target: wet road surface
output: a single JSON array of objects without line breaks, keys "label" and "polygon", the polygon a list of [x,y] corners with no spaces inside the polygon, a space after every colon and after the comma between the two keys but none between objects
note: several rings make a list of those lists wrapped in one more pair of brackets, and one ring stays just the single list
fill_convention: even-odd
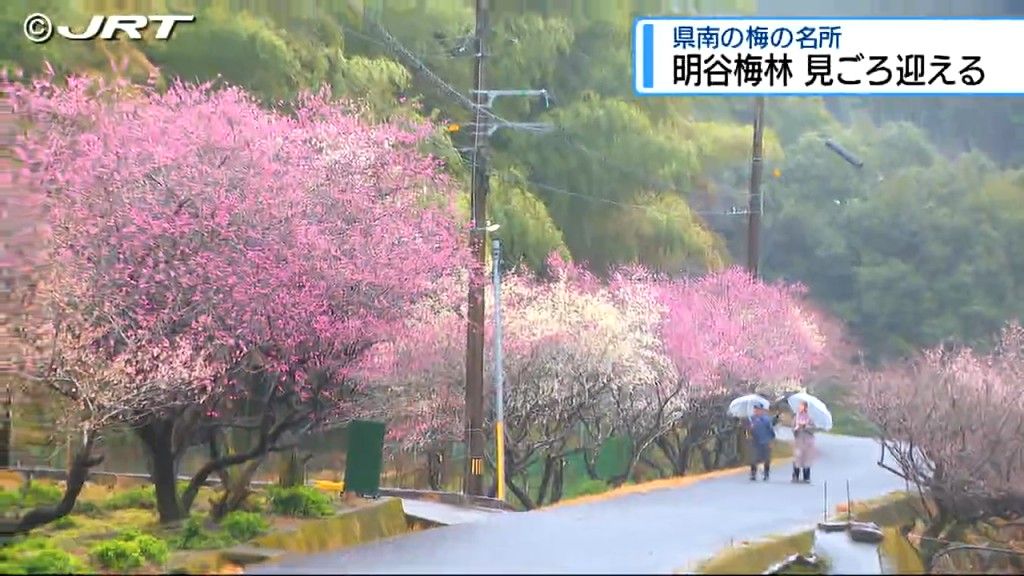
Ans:
[{"label": "wet road surface", "polygon": [[[877,497],[904,487],[902,482],[876,465],[880,452],[877,442],[868,439],[819,434],[817,441],[819,453],[810,485],[791,485],[789,462],[780,465],[769,482],[750,482],[745,471],[687,486],[626,495],[608,500],[523,513],[496,514],[482,521],[427,530],[335,552],[289,558],[279,563],[250,568],[246,574],[449,573],[664,573],[690,568],[729,544],[812,527],[825,514],[824,485],[828,483],[828,509],[845,500],[847,479],[853,501]],[[789,429],[782,429],[779,438],[789,436]]]}]

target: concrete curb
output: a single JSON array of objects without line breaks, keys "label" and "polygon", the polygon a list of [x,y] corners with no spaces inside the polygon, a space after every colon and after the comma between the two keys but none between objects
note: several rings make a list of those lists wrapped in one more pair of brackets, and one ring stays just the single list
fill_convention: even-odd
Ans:
[{"label": "concrete curb", "polygon": [[472,496],[449,492],[396,488],[382,488],[378,491],[380,495],[401,498],[439,502],[452,505],[485,508],[512,512],[516,511],[512,506],[505,502],[492,498],[477,496]]}]

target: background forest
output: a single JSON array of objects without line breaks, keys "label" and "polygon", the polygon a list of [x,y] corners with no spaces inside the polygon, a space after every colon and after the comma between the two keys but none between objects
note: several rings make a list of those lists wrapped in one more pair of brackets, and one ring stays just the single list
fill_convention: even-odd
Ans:
[{"label": "background forest", "polygon": [[[1021,317],[1024,282],[1024,102],[1008,98],[779,98],[768,99],[762,269],[765,276],[804,283],[815,301],[844,320],[874,359],[900,356],[947,340],[981,345],[1006,319]],[[493,112],[511,122],[550,122],[551,132],[499,129],[492,139],[490,220],[500,223],[507,265],[523,264],[540,271],[553,249],[600,274],[614,265],[635,262],[672,274],[702,271],[745,260],[745,216],[729,213],[746,207],[753,102],[746,98],[634,98],[630,86],[630,22],[641,14],[853,14],[837,2],[613,0],[493,0],[486,85],[493,89],[546,89],[552,98],[498,98]],[[93,71],[108,74],[112,64],[129,77],[166,83],[172,78],[240,84],[269,103],[286,102],[300,92],[329,87],[336,98],[355,101],[371,117],[431,116],[454,129],[430,142],[452,173],[468,183],[468,163],[458,151],[469,146],[469,112],[452,93],[471,94],[473,2],[465,0],[358,0],[83,2],[6,1],[0,9],[0,58],[8,65],[39,73],[47,60],[58,73]],[[36,10],[73,23],[97,12],[196,13],[197,23],[179,28],[171,42],[30,44],[19,33],[24,14]],[[903,14],[940,15],[957,13],[943,2],[903,2]],[[822,145],[825,138],[835,139],[865,161],[863,169],[853,168]],[[979,14],[1013,14],[1010,2],[979,3]],[[856,8],[864,14],[895,14],[876,1]]]}]

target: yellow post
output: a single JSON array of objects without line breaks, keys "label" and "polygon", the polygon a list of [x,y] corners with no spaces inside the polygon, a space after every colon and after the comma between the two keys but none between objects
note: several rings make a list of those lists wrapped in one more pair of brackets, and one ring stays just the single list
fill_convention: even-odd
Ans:
[{"label": "yellow post", "polygon": [[504,502],[505,498],[504,458],[504,430],[503,421],[498,420],[495,424],[496,442],[496,459],[497,491],[496,498]]}]

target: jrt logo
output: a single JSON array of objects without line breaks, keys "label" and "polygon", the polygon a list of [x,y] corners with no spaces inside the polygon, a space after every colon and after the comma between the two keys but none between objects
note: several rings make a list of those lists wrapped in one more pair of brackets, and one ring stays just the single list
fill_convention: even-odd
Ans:
[{"label": "jrt logo", "polygon": [[195,22],[195,15],[112,15],[108,16],[94,15],[83,32],[75,32],[67,25],[54,26],[49,17],[41,13],[33,13],[26,18],[23,25],[24,34],[31,42],[44,43],[52,38],[54,31],[63,38],[70,40],[88,40],[96,38],[111,40],[118,37],[118,32],[123,32],[132,40],[142,40],[142,32],[152,23],[160,23],[154,36],[156,40],[165,40],[169,39],[177,23]]}]

